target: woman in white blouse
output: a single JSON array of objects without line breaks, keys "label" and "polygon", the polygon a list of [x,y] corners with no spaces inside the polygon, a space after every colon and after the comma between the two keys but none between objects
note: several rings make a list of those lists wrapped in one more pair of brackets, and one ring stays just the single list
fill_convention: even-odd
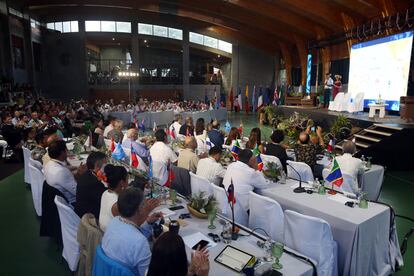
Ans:
[{"label": "woman in white blouse", "polygon": [[105,166],[104,171],[106,178],[107,178],[108,188],[102,195],[101,200],[99,219],[100,228],[105,232],[107,226],[113,217],[119,215],[117,205],[118,196],[128,185],[128,174],[125,168],[121,166],[116,166],[109,164]]}]

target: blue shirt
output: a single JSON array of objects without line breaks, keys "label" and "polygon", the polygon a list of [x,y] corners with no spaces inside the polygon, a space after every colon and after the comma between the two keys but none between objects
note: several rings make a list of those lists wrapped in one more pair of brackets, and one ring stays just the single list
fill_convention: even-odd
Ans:
[{"label": "blue shirt", "polygon": [[122,222],[118,216],[111,220],[106,230],[102,240],[102,248],[105,254],[110,258],[121,263],[130,269],[136,275],[144,275],[149,266],[151,258],[151,253],[148,238],[152,233],[152,227],[146,222],[138,229],[132,225]]},{"label": "blue shirt", "polygon": [[122,147],[129,149],[132,147],[134,150],[141,158],[146,159],[149,155],[149,151],[146,147],[146,146],[139,143],[128,138],[122,143]]}]

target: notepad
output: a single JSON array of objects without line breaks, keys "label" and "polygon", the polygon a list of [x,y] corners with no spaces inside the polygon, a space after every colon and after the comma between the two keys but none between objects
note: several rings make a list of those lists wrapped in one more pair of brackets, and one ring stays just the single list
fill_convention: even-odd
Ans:
[{"label": "notepad", "polygon": [[246,266],[254,257],[254,256],[234,247],[228,245],[224,249],[215,259],[215,261],[239,273],[243,271],[243,270]]}]

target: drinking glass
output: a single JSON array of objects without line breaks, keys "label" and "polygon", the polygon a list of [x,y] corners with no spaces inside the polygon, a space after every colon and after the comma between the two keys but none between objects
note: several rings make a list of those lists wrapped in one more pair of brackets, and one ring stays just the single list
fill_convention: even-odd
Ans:
[{"label": "drinking glass", "polygon": [[324,195],[326,194],[326,190],[323,181],[319,187],[318,192],[319,195]]},{"label": "drinking glass", "polygon": [[371,161],[372,157],[367,157],[367,160],[366,165],[367,169],[371,169],[372,165]]},{"label": "drinking glass", "polygon": [[171,188],[169,192],[171,203],[172,201],[172,205],[175,205],[177,197],[177,193],[176,190],[172,189]]},{"label": "drinking glass", "polygon": [[214,221],[216,217],[217,211],[217,209],[216,208],[212,208],[208,214],[208,218],[209,222],[208,229],[216,229],[216,226],[214,225]]},{"label": "drinking glass", "polygon": [[360,192],[360,197],[358,206],[360,207],[358,208],[367,209],[368,207],[368,202],[366,198],[366,193],[364,192]]},{"label": "drinking glass", "polygon": [[272,245],[272,241],[270,237],[269,236],[263,244],[264,255],[261,259],[262,262],[271,262],[273,261],[271,249]]},{"label": "drinking glass", "polygon": [[226,222],[223,226],[222,236],[223,238],[224,243],[228,244],[229,243],[231,242],[232,238],[232,225],[228,222]]},{"label": "drinking glass", "polygon": [[169,193],[167,189],[163,187],[162,189],[161,187],[161,195],[164,205],[167,204],[167,200],[168,196]]},{"label": "drinking glass", "polygon": [[283,267],[283,266],[280,262],[280,257],[282,256],[284,248],[284,246],[283,244],[278,242],[274,242],[271,247],[272,256],[276,259],[275,260],[272,266],[273,269],[282,269]]}]

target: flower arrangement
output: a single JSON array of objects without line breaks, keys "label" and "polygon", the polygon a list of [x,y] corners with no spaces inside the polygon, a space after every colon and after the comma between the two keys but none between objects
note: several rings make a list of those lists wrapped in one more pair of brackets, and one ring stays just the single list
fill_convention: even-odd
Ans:
[{"label": "flower arrangement", "polygon": [[269,162],[266,164],[266,168],[267,169],[263,170],[263,175],[264,173],[265,177],[275,182],[277,182],[280,175],[280,169],[276,163],[274,162]]},{"label": "flower arrangement", "polygon": [[192,195],[189,199],[189,203],[187,206],[190,212],[197,217],[202,218],[207,218],[209,212],[216,208],[217,204],[217,201],[213,195],[211,195],[207,197],[206,196],[204,192],[199,192],[199,193]]}]

